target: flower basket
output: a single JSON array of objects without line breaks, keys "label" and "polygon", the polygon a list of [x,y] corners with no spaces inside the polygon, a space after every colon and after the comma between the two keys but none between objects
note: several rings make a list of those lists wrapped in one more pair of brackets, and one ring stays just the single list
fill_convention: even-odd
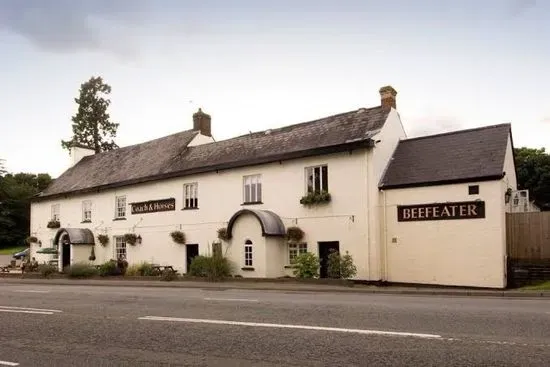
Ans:
[{"label": "flower basket", "polygon": [[109,238],[108,236],[104,234],[101,234],[97,236],[97,238],[99,242],[102,246],[106,246],[109,242]]},{"label": "flower basket", "polygon": [[133,246],[135,245],[137,241],[137,237],[136,234],[132,233],[126,233],[124,236],[125,242]]},{"label": "flower basket", "polygon": [[185,234],[181,231],[174,231],[170,233],[171,236],[173,241],[176,243],[181,244],[185,244],[186,242],[186,238]]},{"label": "flower basket", "polygon": [[220,227],[217,231],[218,238],[221,240],[226,241],[229,239],[229,235],[227,229],[228,228],[223,227],[221,229]]},{"label": "flower basket", "polygon": [[60,228],[60,222],[56,220],[50,220],[47,225],[47,228],[53,229]]},{"label": "flower basket", "polygon": [[300,228],[296,226],[292,226],[287,228],[287,232],[286,236],[288,241],[298,242],[302,240],[304,236],[304,231]]},{"label": "flower basket", "polygon": [[308,206],[312,205],[329,203],[331,200],[331,195],[329,192],[325,191],[320,191],[322,192],[311,192],[304,196],[300,199],[300,204]]}]

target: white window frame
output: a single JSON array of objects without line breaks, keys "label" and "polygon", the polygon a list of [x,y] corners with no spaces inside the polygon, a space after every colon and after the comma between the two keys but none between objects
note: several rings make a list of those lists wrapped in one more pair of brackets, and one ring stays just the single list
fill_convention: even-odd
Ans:
[{"label": "white window frame", "polygon": [[86,200],[82,201],[82,221],[85,222],[91,222],[92,220],[92,201],[90,200]]},{"label": "white window frame", "polygon": [[120,255],[123,255],[123,259],[127,259],[127,245],[125,241],[125,237],[123,236],[114,236],[113,241],[115,245],[114,247],[115,255],[115,259],[118,260]]},{"label": "white window frame", "polygon": [[262,174],[255,174],[253,175],[249,175],[243,176],[243,203],[258,203],[262,202]]},{"label": "white window frame", "polygon": [[52,204],[51,209],[51,220],[60,222],[60,204]]},{"label": "white window frame", "polygon": [[252,241],[247,241],[245,242],[244,249],[244,266],[247,267],[252,267],[253,265],[253,245]]},{"label": "white window frame", "polygon": [[295,263],[295,260],[298,255],[305,253],[307,253],[308,248],[307,243],[303,242],[304,243],[288,243],[288,263],[292,265],[293,264]]},{"label": "white window frame", "polygon": [[[126,198],[125,194],[120,196],[116,196],[115,199],[115,218],[125,218],[126,216]],[[120,205],[122,201],[123,205]]]},{"label": "white window frame", "polygon": [[[321,164],[323,165],[310,166],[305,168],[305,189],[306,193],[315,192],[319,192],[324,191],[328,192],[329,182],[328,177],[329,177],[327,164]],[[319,181],[317,185],[316,179],[317,173],[319,176]],[[326,183],[322,183],[324,179],[326,179]],[[324,169],[325,173],[322,173]],[[318,169],[318,172],[315,171]]]},{"label": "white window frame", "polygon": [[198,185],[197,181],[192,183],[187,183],[183,185],[183,197],[184,209],[197,209],[198,207]]}]

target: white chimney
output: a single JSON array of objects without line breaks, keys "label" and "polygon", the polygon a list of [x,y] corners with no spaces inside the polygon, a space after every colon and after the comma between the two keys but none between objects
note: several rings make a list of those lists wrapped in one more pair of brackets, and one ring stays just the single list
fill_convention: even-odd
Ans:
[{"label": "white chimney", "polygon": [[71,146],[70,151],[70,163],[69,167],[71,167],[78,163],[81,159],[87,156],[93,155],[95,154],[95,150],[86,146],[76,143]]}]

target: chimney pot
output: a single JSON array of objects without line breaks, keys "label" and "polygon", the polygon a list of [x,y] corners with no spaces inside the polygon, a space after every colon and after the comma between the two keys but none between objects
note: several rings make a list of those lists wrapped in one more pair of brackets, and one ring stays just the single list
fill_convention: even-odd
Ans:
[{"label": "chimney pot", "polygon": [[384,86],[379,89],[380,96],[381,100],[381,106],[388,108],[388,109],[392,107],[396,110],[396,96],[397,92],[392,86],[388,85],[389,86]]},{"label": "chimney pot", "polygon": [[200,107],[198,111],[197,112],[193,114],[193,130],[198,131],[203,135],[211,137],[211,117],[210,115],[203,112],[201,108]]}]

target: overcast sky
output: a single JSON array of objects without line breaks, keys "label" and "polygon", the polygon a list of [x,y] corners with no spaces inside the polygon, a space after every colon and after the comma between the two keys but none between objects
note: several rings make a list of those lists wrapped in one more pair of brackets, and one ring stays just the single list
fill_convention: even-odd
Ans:
[{"label": "overcast sky", "polygon": [[508,122],[512,122],[515,146],[550,147],[550,1],[534,0],[416,0],[370,1],[280,0],[276,1],[180,0],[0,0],[0,153],[9,171],[46,172],[55,177],[67,168],[69,156],[61,147],[60,140],[71,138],[71,117],[77,108],[74,101],[81,83],[93,76],[102,76],[112,87],[110,112],[114,121],[120,123],[117,140],[122,147],[192,128],[192,114],[200,107],[212,115],[213,135],[219,140],[254,131],[297,123],[355,109],[379,105],[378,88],[389,83],[398,91],[397,106],[409,136]]}]

